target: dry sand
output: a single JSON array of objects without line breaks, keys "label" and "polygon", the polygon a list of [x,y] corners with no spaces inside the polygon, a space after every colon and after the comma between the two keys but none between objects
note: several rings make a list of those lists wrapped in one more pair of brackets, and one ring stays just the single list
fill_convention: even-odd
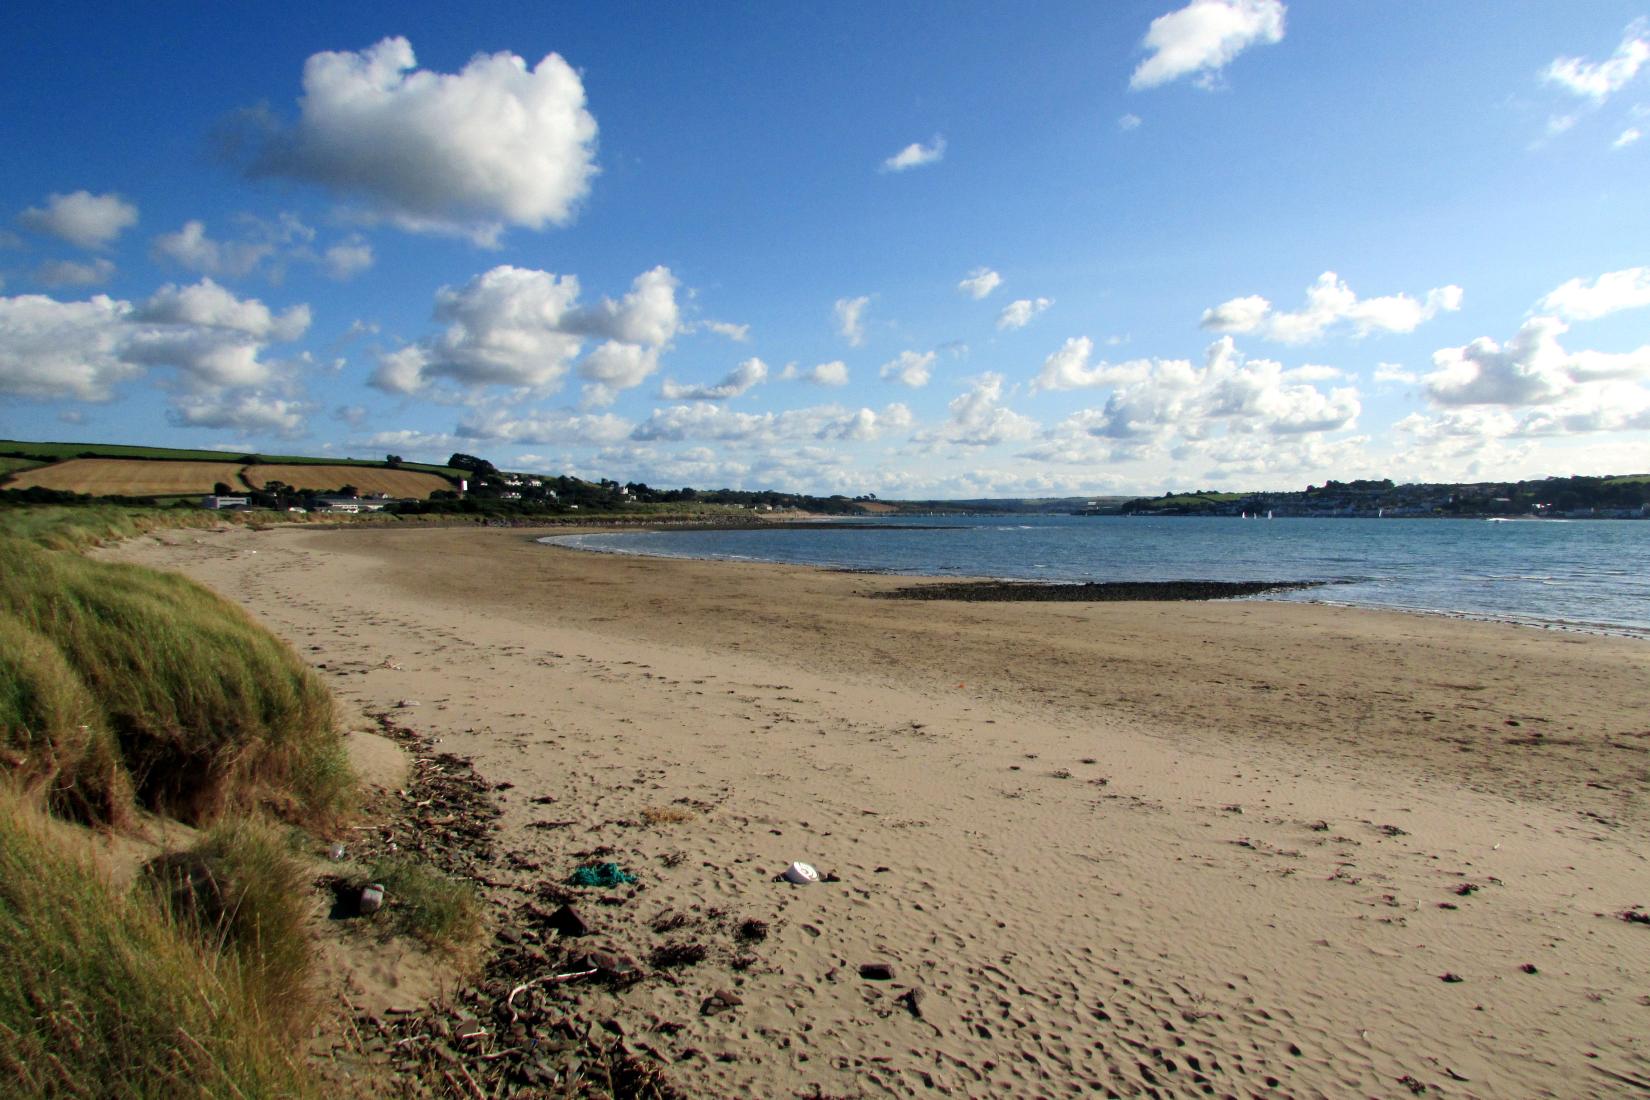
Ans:
[{"label": "dry sand", "polygon": [[[644,961],[660,943],[702,942],[711,957],[617,993],[582,990],[583,1008],[670,1064],[671,1076],[693,1095],[1207,1095],[1575,1097],[1650,1093],[1650,928],[1619,916],[1650,901],[1650,682],[1646,643],[1473,622],[1278,603],[1052,605],[919,603],[864,598],[901,580],[782,567],[604,557],[534,545],[521,530],[171,532],[125,545],[117,556],[184,571],[244,604],[325,671],[341,699],[366,712],[417,700],[395,714],[506,783],[499,882],[559,881],[594,850],[639,874],[640,889],[581,906],[601,944]],[[771,881],[793,859],[808,860],[842,881],[799,888]],[[768,939],[741,945],[733,931],[745,919],[768,922]],[[742,1003],[707,1016],[701,1006],[717,989]],[[861,979],[864,963],[891,964],[893,981]]]}]

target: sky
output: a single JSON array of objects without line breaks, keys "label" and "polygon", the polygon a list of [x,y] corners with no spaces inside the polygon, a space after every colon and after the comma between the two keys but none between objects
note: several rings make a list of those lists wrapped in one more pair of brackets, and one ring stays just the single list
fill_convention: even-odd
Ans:
[{"label": "sky", "polygon": [[1289,489],[1329,480],[1465,481],[1650,470],[1650,4],[1465,0],[1397,7],[1381,0],[1139,0],[872,4],[408,3],[15,4],[0,13],[9,66],[0,83],[0,437],[435,461],[461,450],[510,469],[649,483],[915,498],[1132,494],[1199,488]]}]

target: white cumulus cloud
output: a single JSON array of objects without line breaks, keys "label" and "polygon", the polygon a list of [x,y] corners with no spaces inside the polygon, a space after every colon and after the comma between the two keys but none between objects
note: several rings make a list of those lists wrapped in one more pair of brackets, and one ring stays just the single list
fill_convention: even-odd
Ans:
[{"label": "white cumulus cloud", "polygon": [[[1149,451],[1185,447],[1232,436],[1294,437],[1338,431],[1352,425],[1362,408],[1356,387],[1346,386],[1323,390],[1313,383],[1341,378],[1341,372],[1315,365],[1288,370],[1275,361],[1245,358],[1228,335],[1209,346],[1201,369],[1186,359],[1140,359],[1121,364],[1087,363],[1092,347],[1085,337],[1069,341],[1049,359],[1036,384],[1039,389],[1111,388],[1104,406],[1073,412],[1056,430],[1056,440],[1090,437],[1108,442],[1111,454],[1138,458]],[[1087,453],[1075,443],[1066,450]]]},{"label": "white cumulus cloud", "polygon": [[256,299],[241,299],[209,280],[190,286],[165,285],[139,305],[99,295],[85,302],[63,302],[37,295],[0,299],[0,393],[36,398],[69,397],[98,401],[110,399],[114,384],[141,375],[146,367],[174,368],[180,388],[196,395],[215,395],[224,389],[260,386],[274,379],[278,366],[262,357],[269,344],[297,340],[310,326],[310,308],[300,304],[278,314]]},{"label": "white cumulus cloud", "polygon": [[19,217],[21,224],[34,231],[54,236],[86,249],[102,248],[113,242],[123,231],[138,221],[138,208],[114,193],[94,195],[83,189],[69,194],[50,193],[44,207],[26,208]]},{"label": "white cumulus cloud", "polygon": [[996,326],[999,331],[1017,330],[1026,326],[1039,314],[1049,308],[1053,303],[1051,299],[1041,297],[1034,299],[1018,299],[1005,306],[997,318]]},{"label": "white cumulus cloud", "polygon": [[1609,59],[1599,62],[1590,61],[1580,57],[1558,57],[1541,73],[1544,81],[1558,86],[1574,95],[1601,103],[1632,80],[1650,57],[1650,27],[1642,17],[1628,26],[1618,47]]},{"label": "white cumulus cloud", "polygon": [[275,246],[267,241],[218,241],[209,236],[203,221],[189,220],[176,232],[159,235],[153,241],[152,252],[156,258],[169,260],[189,270],[210,276],[235,278],[246,275],[274,252]]},{"label": "white cumulus cloud", "polygon": [[123,360],[119,354],[126,336],[126,323],[132,309],[129,303],[100,295],[83,302],[61,302],[41,294],[0,298],[0,393],[18,397],[42,399],[68,397],[101,402],[112,398],[114,385],[141,374],[141,366]]},{"label": "white cumulus cloud", "polygon": [[1650,267],[1635,267],[1600,275],[1590,283],[1580,278],[1571,279],[1544,296],[1536,307],[1543,312],[1555,314],[1569,321],[1584,321],[1596,319],[1619,311],[1650,306]]},{"label": "white cumulus cloud", "polygon": [[1624,149],[1640,140],[1643,134],[1637,127],[1629,127],[1621,132],[1619,136],[1612,142],[1612,148],[1616,150]]},{"label": "white cumulus cloud", "polygon": [[304,434],[311,408],[302,402],[250,393],[237,393],[228,395],[181,397],[167,413],[167,420],[175,426],[234,430],[255,435],[265,434],[291,438]]},{"label": "white cumulus cloud", "polygon": [[667,379],[662,383],[660,395],[664,400],[722,400],[740,396],[767,380],[769,371],[767,366],[760,358],[752,357],[741,362],[719,382],[707,385],[679,384]]},{"label": "white cumulus cloud", "polygon": [[982,300],[994,291],[1002,282],[1002,277],[998,272],[986,267],[980,267],[975,269],[965,278],[957,284],[957,291],[976,300]]},{"label": "white cumulus cloud", "polygon": [[943,158],[946,145],[944,137],[937,135],[927,144],[911,143],[882,162],[881,172],[900,172],[938,162]]},{"label": "white cumulus cloud", "polygon": [[1424,378],[1427,395],[1440,406],[1545,406],[1573,400],[1591,383],[1650,378],[1650,344],[1629,352],[1566,351],[1558,340],[1569,329],[1558,317],[1541,316],[1530,318],[1504,346],[1485,336],[1461,347],[1441,349],[1433,354],[1434,371]]},{"label": "white cumulus cloud", "polygon": [[713,320],[702,322],[702,326],[708,330],[735,342],[745,342],[749,340],[750,328],[749,324],[739,324]]},{"label": "white cumulus cloud", "polygon": [[1333,271],[1324,272],[1307,291],[1307,303],[1300,311],[1276,311],[1266,298],[1256,295],[1231,299],[1202,313],[1201,326],[1216,332],[1251,333],[1289,344],[1307,343],[1323,337],[1330,329],[1345,323],[1360,337],[1377,332],[1408,333],[1439,313],[1459,310],[1464,295],[1460,287],[1452,285],[1431,289],[1420,301],[1403,293],[1361,300]]},{"label": "white cumulus cloud", "polygon": [[919,388],[926,385],[930,379],[932,367],[938,356],[934,351],[921,353],[911,350],[904,350],[894,359],[884,364],[879,375],[886,380],[893,380],[912,388]]},{"label": "white cumulus cloud", "polygon": [[340,281],[345,281],[370,268],[376,260],[371,244],[359,237],[352,237],[328,248],[322,256],[325,269],[331,278]]},{"label": "white cumulus cloud", "polygon": [[973,448],[980,448],[1028,439],[1037,433],[1039,426],[1036,421],[1005,407],[1005,379],[1000,373],[988,372],[974,380],[969,389],[948,403],[949,416],[944,424],[914,437],[916,442],[927,445],[945,444]]},{"label": "white cumulus cloud", "polygon": [[1150,368],[1147,360],[1137,360],[1115,365],[1103,361],[1090,365],[1094,347],[1092,340],[1084,336],[1069,338],[1049,356],[1031,387],[1032,392],[1069,390],[1117,385],[1143,379]]},{"label": "white cumulus cloud", "polygon": [[105,257],[98,257],[87,263],[64,260],[49,261],[41,265],[35,272],[36,280],[49,287],[78,286],[89,286],[107,282],[115,273],[115,264]]},{"label": "white cumulus cloud", "polygon": [[[589,310],[578,306],[580,287],[576,276],[500,264],[458,288],[446,287],[437,292],[434,316],[442,331],[419,342],[381,356],[371,384],[388,392],[412,394],[443,378],[469,390],[498,385],[547,392],[559,386],[573,366],[588,383],[586,398],[591,404],[605,404],[619,391],[639,385],[658,368],[659,354],[681,327],[675,278],[666,267],[656,267],[634,279],[631,291],[619,300],[605,299]],[[606,339],[580,361],[586,338]]]},{"label": "white cumulus cloud", "polygon": [[1195,73],[1198,87],[1213,87],[1222,69],[1251,45],[1278,43],[1284,36],[1286,7],[1280,0],[1193,0],[1188,6],[1153,19],[1143,42],[1150,54],[1131,75],[1130,87],[1136,90],[1158,86]]},{"label": "white cumulus cloud", "polygon": [[406,229],[463,232],[484,243],[495,240],[504,225],[538,228],[571,221],[597,170],[594,159],[597,130],[579,74],[557,54],[549,53],[531,68],[514,53],[478,54],[457,74],[417,69],[412,45],[397,36],[357,52],[321,52],[305,61],[298,123],[268,136],[253,168],[258,172],[302,179],[366,198],[378,211]]},{"label": "white cumulus cloud", "polygon": [[847,384],[849,380],[849,371],[847,366],[842,360],[833,360],[804,369],[793,363],[787,365],[780,376],[786,380],[797,380],[828,387],[839,387]]},{"label": "white cumulus cloud", "polygon": [[836,301],[833,309],[839,334],[852,346],[857,347],[864,343],[865,336],[863,320],[863,314],[870,301],[868,295],[852,298],[843,298]]},{"label": "white cumulus cloud", "polygon": [[165,285],[131,313],[132,329],[122,353],[126,360],[148,366],[173,366],[187,389],[208,393],[222,388],[262,386],[273,378],[275,367],[261,355],[268,343],[294,341],[308,329],[312,317],[308,305],[297,305],[278,315],[256,298],[241,299],[208,278],[189,286]]},{"label": "white cumulus cloud", "polygon": [[459,438],[503,443],[541,445],[607,445],[621,441],[628,436],[634,426],[627,421],[611,414],[576,414],[564,411],[524,413],[495,409],[473,411],[457,424],[454,434]]}]

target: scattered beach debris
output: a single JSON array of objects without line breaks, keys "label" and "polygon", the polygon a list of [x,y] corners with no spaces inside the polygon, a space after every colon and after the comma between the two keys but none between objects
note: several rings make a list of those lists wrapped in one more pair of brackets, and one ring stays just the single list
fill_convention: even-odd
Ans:
[{"label": "scattered beach debris", "polygon": [[637,882],[636,876],[622,869],[618,864],[611,862],[592,862],[577,868],[568,879],[570,886],[611,888]]},{"label": "scattered beach debris", "polygon": [[650,960],[655,968],[663,970],[695,965],[703,961],[708,955],[708,948],[703,944],[696,942],[673,942],[659,945],[651,954]]},{"label": "scattered beach debris", "polygon": [[1459,983],[1464,981],[1463,977],[1453,972],[1445,972],[1439,976],[1441,981],[1448,983]]},{"label": "scattered beach debris", "polygon": [[821,879],[819,872],[810,864],[800,861],[791,863],[779,877],[787,882],[798,885],[806,885],[818,883]]},{"label": "scattered beach debris", "polygon": [[867,963],[859,966],[858,971],[861,978],[874,981],[891,981],[894,977],[894,969],[892,965],[887,963]]},{"label": "scattered beach debris", "polygon": [[1523,963],[1519,969],[1526,974],[1539,974],[1539,969],[1535,964],[1531,963]]},{"label": "scattered beach debris", "polygon": [[923,1019],[923,1011],[921,1007],[921,1002],[923,998],[923,993],[920,989],[910,988],[895,999],[905,1006],[908,1012],[915,1018]]},{"label": "scattered beach debris", "polygon": [[340,842],[333,842],[328,849],[328,858],[335,862],[342,861],[346,855],[346,848],[344,844]]},{"label": "scattered beach debris", "polygon": [[395,706],[399,709],[404,709],[420,707],[422,705],[420,701],[409,699],[401,699],[396,702]]},{"label": "scattered beach debris", "polygon": [[764,921],[752,918],[741,921],[736,930],[736,937],[739,941],[747,943],[761,942],[767,939],[769,932],[769,925]]},{"label": "scattered beach debris", "polygon": [[1479,885],[1474,883],[1466,882],[1460,884],[1454,888],[1454,893],[1459,896],[1469,896],[1481,889]]},{"label": "scattered beach debris", "polygon": [[1396,837],[1408,835],[1407,831],[1396,825],[1392,824],[1383,824],[1376,826],[1377,831],[1388,837]]},{"label": "scattered beach debris", "polygon": [[360,914],[369,915],[376,912],[382,908],[385,898],[385,889],[382,884],[372,883],[362,888],[357,901],[357,910]]},{"label": "scattered beach debris", "polygon": [[1646,913],[1639,907],[1635,906],[1624,911],[1619,914],[1620,919],[1626,922],[1650,925],[1650,913]]}]

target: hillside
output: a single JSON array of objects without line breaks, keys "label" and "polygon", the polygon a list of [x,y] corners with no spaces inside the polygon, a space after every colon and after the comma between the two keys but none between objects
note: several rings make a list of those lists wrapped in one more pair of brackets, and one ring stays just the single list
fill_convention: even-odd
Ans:
[{"label": "hillside", "polygon": [[257,490],[274,481],[301,491],[329,491],[352,485],[361,494],[421,499],[455,487],[453,478],[463,473],[446,467],[415,464],[306,458],[301,456],[226,455],[220,452],[89,444],[0,441],[0,486],[9,489],[43,489],[100,496],[155,497],[206,495],[221,483],[237,494]]}]

